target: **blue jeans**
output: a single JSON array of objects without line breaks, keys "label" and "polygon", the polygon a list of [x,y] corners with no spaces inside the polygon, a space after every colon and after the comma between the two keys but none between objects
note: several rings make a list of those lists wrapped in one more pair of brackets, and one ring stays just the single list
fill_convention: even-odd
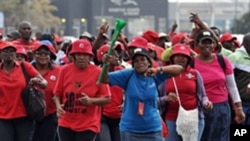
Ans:
[{"label": "blue jeans", "polygon": [[224,103],[219,103],[213,104],[213,109],[211,110],[204,110],[205,120],[205,126],[201,141],[229,141],[230,132],[231,114],[231,110],[228,102],[222,102]]},{"label": "blue jeans", "polygon": [[34,127],[34,120],[33,120],[28,117],[21,117],[23,118],[9,119],[0,119],[0,140],[3,141],[31,141],[33,133]]},{"label": "blue jeans", "polygon": [[246,125],[250,125],[250,106],[243,105],[243,110],[245,114],[246,118],[246,120],[244,124]]},{"label": "blue jeans", "polygon": [[63,127],[59,126],[59,140],[62,141],[95,141],[96,136],[96,132],[95,134],[94,132],[89,130],[80,132],[74,131],[68,128]]},{"label": "blue jeans", "polygon": [[42,121],[36,121],[35,124],[35,129],[32,141],[47,141],[49,140],[54,141],[57,133],[57,117],[56,113],[50,115],[45,117]]},{"label": "blue jeans", "polygon": [[122,132],[120,133],[121,137],[121,141],[161,141],[163,140],[162,136],[162,132],[161,131],[159,132],[143,133],[138,133],[126,132]]},{"label": "blue jeans", "polygon": [[[168,128],[169,136],[164,140],[167,141],[182,141],[182,139],[180,135],[179,136],[176,130],[176,121],[168,120],[166,120],[167,128]],[[204,128],[205,124],[204,119],[200,118],[199,120],[198,127],[199,128],[198,141],[200,141],[202,133],[203,133]]]},{"label": "blue jeans", "polygon": [[101,131],[97,136],[96,141],[118,141],[122,140],[120,138],[120,134],[119,125],[120,119],[116,119],[110,118],[106,116],[102,115],[101,126]]}]

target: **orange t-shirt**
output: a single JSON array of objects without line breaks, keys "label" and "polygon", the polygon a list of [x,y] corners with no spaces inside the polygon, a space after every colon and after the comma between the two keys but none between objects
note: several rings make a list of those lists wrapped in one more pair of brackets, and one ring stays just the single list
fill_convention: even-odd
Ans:
[{"label": "orange t-shirt", "polygon": [[78,132],[83,131],[90,130],[97,133],[100,132],[101,106],[93,105],[86,106],[82,105],[78,98],[82,97],[81,93],[85,93],[90,97],[110,97],[110,92],[109,85],[105,84],[96,84],[98,78],[101,71],[100,67],[91,64],[90,63],[86,69],[80,70],[76,67],[74,63],[70,63],[65,65],[61,67],[54,91],[54,94],[62,98],[62,102],[64,106],[65,113],[62,118],[59,119],[59,126],[65,127]]},{"label": "orange t-shirt", "polygon": [[54,102],[53,99],[54,94],[53,93],[54,87],[55,89],[56,81],[58,80],[58,76],[60,68],[61,67],[55,66],[54,65],[52,69],[48,69],[46,73],[43,76],[43,77],[48,83],[47,87],[44,89],[38,89],[42,91],[43,91],[45,95],[46,107],[46,115],[49,115],[54,113],[55,111],[56,113],[56,107]]},{"label": "orange t-shirt", "polygon": [[[19,62],[15,62],[15,65],[13,69],[10,73],[5,72],[2,68],[2,62],[0,65],[1,69],[0,70],[0,113],[0,119],[12,119],[21,117],[25,117],[27,114],[21,96],[21,94],[23,90],[26,86],[26,82],[23,73]],[[31,78],[36,76],[39,74],[35,68],[30,64],[24,61],[24,65],[28,74]]]}]

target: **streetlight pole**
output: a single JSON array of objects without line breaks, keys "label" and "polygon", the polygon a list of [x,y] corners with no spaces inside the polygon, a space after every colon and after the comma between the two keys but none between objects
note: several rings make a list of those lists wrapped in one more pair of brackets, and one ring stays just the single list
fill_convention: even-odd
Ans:
[{"label": "streetlight pole", "polygon": [[[180,5],[179,0],[177,0],[176,3],[176,22],[178,26],[179,27],[180,27],[180,11],[179,13],[180,10],[179,9]],[[181,32],[180,31],[180,28],[178,28],[177,29],[177,33]]]},{"label": "streetlight pole", "polygon": [[235,7],[234,12],[234,21],[235,31],[233,32],[237,33],[238,32],[238,28],[237,17],[237,10],[238,4],[238,0],[233,1],[235,2],[235,6],[234,9]]}]

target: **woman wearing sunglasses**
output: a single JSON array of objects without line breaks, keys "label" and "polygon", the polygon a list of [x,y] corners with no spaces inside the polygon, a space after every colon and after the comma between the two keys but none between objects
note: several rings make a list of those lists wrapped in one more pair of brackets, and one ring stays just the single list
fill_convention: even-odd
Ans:
[{"label": "woman wearing sunglasses", "polygon": [[40,121],[36,121],[35,125],[35,129],[32,141],[40,141],[55,140],[56,135],[57,131],[57,123],[56,108],[55,104],[53,100],[53,90],[55,86],[55,84],[58,79],[59,70],[60,70],[58,66],[53,65],[52,61],[56,59],[56,56],[55,49],[49,41],[45,40],[38,44],[34,50],[34,60],[32,64],[41,75],[45,78],[48,83],[48,84],[47,88],[43,90],[45,96],[46,108],[46,115],[44,119]]}]

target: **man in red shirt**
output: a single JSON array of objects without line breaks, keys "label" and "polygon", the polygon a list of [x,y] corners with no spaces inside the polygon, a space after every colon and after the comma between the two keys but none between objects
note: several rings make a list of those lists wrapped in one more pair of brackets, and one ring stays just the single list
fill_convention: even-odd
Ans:
[{"label": "man in red shirt", "polygon": [[16,40],[16,41],[13,42],[13,44],[19,45],[23,46],[26,50],[28,58],[28,61],[32,61],[33,59],[33,54],[32,52],[35,46],[37,46],[38,43],[39,45],[39,41],[35,40],[31,38],[32,32],[32,30],[30,22],[26,21],[24,21],[20,23],[18,27],[18,30],[21,36],[21,38]]}]

